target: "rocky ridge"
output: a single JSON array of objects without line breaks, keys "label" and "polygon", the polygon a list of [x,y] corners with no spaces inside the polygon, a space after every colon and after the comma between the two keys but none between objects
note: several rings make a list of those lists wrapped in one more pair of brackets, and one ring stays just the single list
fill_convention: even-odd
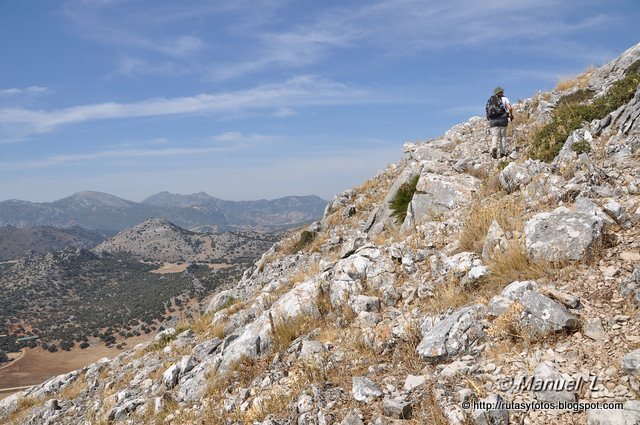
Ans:
[{"label": "rocky ridge", "polygon": [[[573,132],[550,164],[530,159],[524,154],[534,129],[547,122],[564,97],[587,87],[600,97],[639,62],[639,44],[614,61],[577,79],[568,89],[544,93],[516,104],[513,141],[521,148],[501,163],[489,158],[484,120],[476,116],[431,141],[405,144],[403,158],[361,186],[338,195],[327,207],[323,218],[299,235],[276,243],[234,286],[214,295],[202,320],[185,329],[167,329],[149,343],[1,400],[0,414],[17,423],[93,423],[99,421],[130,423],[372,424],[413,423],[458,424],[629,424],[640,423],[640,349],[640,318],[636,313],[640,298],[640,236],[636,224],[640,217],[640,167],[637,160],[640,137],[640,90],[605,118],[587,122]],[[549,402],[618,403],[616,410],[578,409],[489,409],[468,403],[479,402]],[[418,177],[405,217],[394,213],[389,204]],[[573,149],[575,143],[588,143],[590,154]]]},{"label": "rocky ridge", "polygon": [[109,253],[124,252],[129,253],[140,259],[155,261],[176,262],[218,262],[232,263],[245,258],[257,257],[272,245],[275,240],[275,235],[250,231],[225,232],[218,234],[209,234],[192,232],[181,228],[161,218],[152,218],[119,233],[112,238],[95,247],[94,251],[98,253],[109,252]]}]

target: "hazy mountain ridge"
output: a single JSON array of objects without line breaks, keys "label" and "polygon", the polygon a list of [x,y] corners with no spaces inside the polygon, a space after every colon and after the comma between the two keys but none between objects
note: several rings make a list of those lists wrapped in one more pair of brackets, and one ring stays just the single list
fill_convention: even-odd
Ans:
[{"label": "hazy mountain ridge", "polygon": [[175,195],[164,192],[150,197],[139,203],[130,201],[100,192],[84,191],[53,202],[38,203],[18,200],[9,200],[0,202],[0,225],[9,225],[21,228],[35,226],[44,226],[67,227],[76,225],[90,229],[115,233],[154,217],[163,218],[183,228],[190,228],[206,225],[215,226],[219,231],[243,227],[275,229],[295,226],[310,222],[322,215],[327,202],[316,196],[292,196],[269,201],[226,201],[200,194],[190,195]]},{"label": "hazy mountain ridge", "polygon": [[230,262],[245,261],[249,258],[255,258],[270,247],[277,240],[274,235],[249,231],[235,232],[226,232],[218,234],[198,233],[183,229],[163,219],[153,218],[123,231],[97,246],[94,251],[99,253],[106,252],[114,253],[119,252],[128,252],[141,259],[170,262]]},{"label": "hazy mountain ridge", "polygon": [[21,257],[31,251],[40,253],[45,252],[62,250],[67,247],[83,248],[90,249],[96,246],[106,239],[107,235],[77,226],[62,228],[47,226],[40,226],[25,228],[18,228],[11,226],[0,226],[0,261],[12,260]]}]

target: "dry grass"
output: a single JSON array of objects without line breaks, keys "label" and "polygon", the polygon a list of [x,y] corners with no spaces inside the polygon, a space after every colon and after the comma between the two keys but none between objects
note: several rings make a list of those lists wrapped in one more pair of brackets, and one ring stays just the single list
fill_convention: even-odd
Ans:
[{"label": "dry grass", "polygon": [[559,91],[565,91],[576,88],[581,89],[587,88],[589,80],[595,69],[592,65],[587,70],[580,74],[575,76],[560,78],[554,90]]},{"label": "dry grass", "polygon": [[447,283],[438,286],[426,307],[427,312],[440,313],[450,308],[455,309],[467,305],[477,303],[486,303],[494,296],[501,292],[504,287],[513,281],[524,280],[534,280],[544,276],[550,276],[553,271],[551,265],[530,260],[527,255],[522,241],[509,241],[505,250],[496,252],[488,262],[490,274],[482,278],[471,287],[463,287],[457,279],[452,275]]},{"label": "dry grass", "polygon": [[297,317],[284,319],[282,318],[272,319],[272,347],[275,352],[281,351],[288,348],[291,342],[300,336],[319,326],[320,324],[320,319],[309,316],[302,315]]},{"label": "dry grass", "polygon": [[459,251],[472,251],[477,253],[481,253],[487,233],[493,221],[496,220],[505,232],[516,231],[522,231],[523,227],[524,201],[519,198],[508,196],[501,196],[497,195],[489,198],[478,198],[474,200],[466,216],[463,221],[463,225],[459,237]]},{"label": "dry grass", "polygon": [[514,341],[519,339],[523,339],[525,334],[521,327],[521,315],[523,311],[523,307],[520,302],[516,301],[503,313],[494,320],[486,333],[491,337],[506,340]]},{"label": "dry grass", "polygon": [[330,236],[327,230],[326,230],[318,234],[317,234],[317,235],[311,243],[308,248],[309,252],[321,252],[324,246],[330,238]]},{"label": "dry grass", "polygon": [[521,280],[534,280],[544,276],[550,274],[552,270],[551,265],[544,263],[534,261],[528,258],[524,245],[524,241],[518,240],[509,241],[505,249],[496,251],[488,262],[490,273],[486,278],[486,285],[499,289],[508,284],[514,281]]},{"label": "dry grass", "polygon": [[72,383],[63,388],[58,394],[58,399],[68,400],[72,400],[78,397],[84,389],[86,385],[86,381],[85,374],[79,377]]},{"label": "dry grass", "polygon": [[449,421],[444,414],[434,395],[434,387],[429,387],[426,392],[427,396],[421,400],[421,402],[415,406],[412,422],[419,424],[442,425],[448,425]]},{"label": "dry grass", "polygon": [[260,422],[266,419],[267,416],[272,415],[279,417],[286,416],[288,412],[288,407],[293,399],[293,394],[292,394],[281,389],[275,389],[263,397],[257,404],[248,409],[244,417],[245,423],[251,423]]},{"label": "dry grass", "polygon": [[42,399],[33,397],[26,396],[19,399],[17,403],[17,408],[6,417],[5,419],[10,425],[23,423],[23,421],[31,409],[35,406],[42,404],[46,400]]},{"label": "dry grass", "polygon": [[462,287],[457,279],[451,276],[447,283],[439,285],[435,290],[433,298],[431,298],[427,306],[427,311],[434,313],[440,313],[445,311],[450,308],[456,309],[472,302],[476,295],[475,291],[470,291]]},{"label": "dry grass", "polygon": [[224,332],[225,327],[225,323],[221,322],[211,327],[210,334],[212,337],[219,338],[221,339],[225,337],[225,330]]}]

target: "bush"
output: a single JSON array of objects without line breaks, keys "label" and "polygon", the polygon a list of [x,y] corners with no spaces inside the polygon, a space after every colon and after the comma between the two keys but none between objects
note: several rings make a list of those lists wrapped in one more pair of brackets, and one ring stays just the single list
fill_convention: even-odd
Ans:
[{"label": "bush", "polygon": [[550,162],[555,158],[571,133],[582,126],[583,122],[589,122],[596,119],[602,119],[612,112],[632,99],[640,83],[640,60],[629,67],[625,73],[625,77],[615,82],[609,89],[606,94],[588,103],[593,95],[593,90],[579,90],[560,99],[553,113],[551,122],[544,126],[534,134],[533,141],[529,154],[531,158]]},{"label": "bush", "polygon": [[395,217],[397,224],[402,224],[406,218],[408,206],[411,201],[416,190],[420,175],[416,175],[408,182],[401,185],[393,199],[390,202],[390,207],[392,211],[392,216]]},{"label": "bush", "polygon": [[305,248],[307,246],[313,241],[316,235],[315,232],[305,230],[301,232],[300,237],[297,243],[293,246],[291,250],[291,254],[294,254]]},{"label": "bush", "polygon": [[583,141],[573,143],[570,148],[579,155],[583,153],[586,153],[591,152],[591,148],[590,143],[585,140],[581,140]]}]

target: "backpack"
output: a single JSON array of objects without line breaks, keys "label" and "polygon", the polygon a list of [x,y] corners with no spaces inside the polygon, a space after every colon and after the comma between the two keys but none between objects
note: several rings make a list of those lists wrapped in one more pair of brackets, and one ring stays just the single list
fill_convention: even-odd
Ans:
[{"label": "backpack", "polygon": [[500,97],[496,95],[492,95],[487,101],[486,110],[486,117],[489,119],[494,119],[499,118],[507,112],[503,105]]}]

